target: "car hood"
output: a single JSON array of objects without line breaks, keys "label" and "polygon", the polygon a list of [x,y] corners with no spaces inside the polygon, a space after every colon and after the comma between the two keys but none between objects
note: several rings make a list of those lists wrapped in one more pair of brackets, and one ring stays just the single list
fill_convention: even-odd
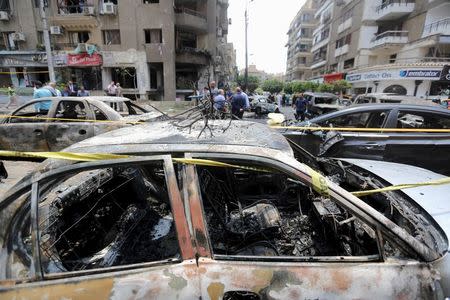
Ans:
[{"label": "car hood", "polygon": [[[421,168],[410,165],[370,160],[350,159],[340,159],[364,169],[376,175],[393,185],[425,182],[445,178],[446,176]],[[450,202],[448,198],[450,194],[450,184],[445,185],[431,186],[423,186],[402,190],[402,192],[411,198],[433,217],[444,231],[448,238],[450,238]]]},{"label": "car hood", "polygon": [[151,121],[156,120],[161,117],[165,115],[159,112],[149,112],[147,113],[142,114],[138,115],[132,115],[124,117],[123,116],[124,120],[132,122],[145,121]]}]

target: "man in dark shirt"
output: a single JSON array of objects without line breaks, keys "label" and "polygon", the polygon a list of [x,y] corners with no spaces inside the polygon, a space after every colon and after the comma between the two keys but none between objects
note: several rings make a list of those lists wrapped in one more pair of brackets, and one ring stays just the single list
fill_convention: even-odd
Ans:
[{"label": "man in dark shirt", "polygon": [[300,119],[302,122],[303,120],[304,122],[306,113],[308,102],[303,96],[303,94],[301,94],[296,98],[295,105],[294,103],[296,110],[296,120]]},{"label": "man in dark shirt", "polygon": [[236,91],[236,92],[232,97],[231,103],[232,109],[232,114],[239,119],[242,119],[246,105],[246,100],[245,96],[242,92],[241,88],[237,86]]}]

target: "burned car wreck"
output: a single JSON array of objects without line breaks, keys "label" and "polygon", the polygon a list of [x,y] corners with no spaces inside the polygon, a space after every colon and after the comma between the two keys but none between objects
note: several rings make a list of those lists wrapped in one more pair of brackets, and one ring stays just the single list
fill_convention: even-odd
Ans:
[{"label": "burned car wreck", "polygon": [[[118,159],[76,163],[58,160],[45,161],[38,173],[26,177],[4,196],[0,203],[0,263],[0,296],[5,299],[27,297],[29,292],[56,297],[82,297],[98,293],[96,298],[129,299],[141,297],[227,299],[238,296],[244,299],[283,299],[303,297],[364,298],[369,294],[378,298],[397,296],[430,299],[449,295],[449,262],[447,237],[450,227],[445,228],[433,218],[447,209],[443,206],[429,213],[423,206],[402,192],[387,192],[357,198],[348,192],[387,186],[389,182],[358,165],[357,161],[315,158],[294,144],[289,144],[282,135],[260,124],[216,120],[209,123],[210,131],[203,131],[205,124],[201,121],[186,127],[173,121],[151,123],[117,130],[83,141],[68,148],[66,152],[87,153],[112,152],[130,156]],[[320,171],[326,178],[310,168]]]}]

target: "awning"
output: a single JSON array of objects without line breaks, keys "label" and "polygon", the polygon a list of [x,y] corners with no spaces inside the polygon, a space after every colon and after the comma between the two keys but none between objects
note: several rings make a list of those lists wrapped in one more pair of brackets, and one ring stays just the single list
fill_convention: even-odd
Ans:
[{"label": "awning", "polygon": [[325,83],[329,83],[335,81],[344,79],[344,73],[333,73],[331,74],[327,74],[323,75],[324,81]]}]

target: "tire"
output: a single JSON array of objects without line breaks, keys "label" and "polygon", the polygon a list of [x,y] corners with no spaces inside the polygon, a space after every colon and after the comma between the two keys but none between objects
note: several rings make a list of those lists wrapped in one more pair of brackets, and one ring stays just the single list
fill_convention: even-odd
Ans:
[{"label": "tire", "polygon": [[258,117],[262,115],[262,111],[261,107],[256,107],[255,112],[255,113]]}]

